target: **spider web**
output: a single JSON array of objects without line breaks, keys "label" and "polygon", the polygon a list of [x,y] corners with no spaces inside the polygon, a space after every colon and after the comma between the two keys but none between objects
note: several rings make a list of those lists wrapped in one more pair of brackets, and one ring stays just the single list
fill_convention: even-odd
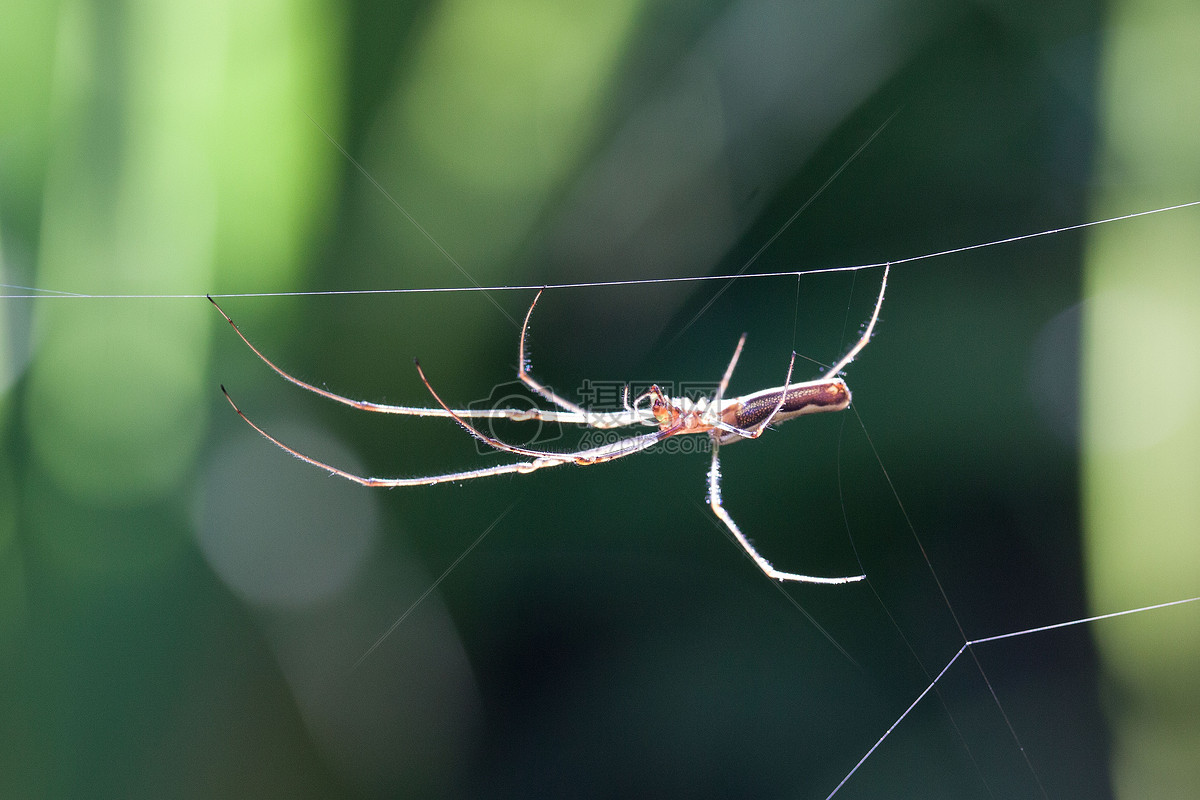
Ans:
[{"label": "spider web", "polygon": [[[1167,610],[1192,603],[1199,598],[1180,598],[1093,615],[1047,621],[1042,624],[980,635],[960,621],[955,603],[937,575],[936,558],[929,555],[903,503],[904,491],[896,488],[886,465],[894,453],[885,458],[878,452],[856,405],[852,407],[856,424],[900,517],[891,533],[908,533],[941,604],[960,640],[959,648],[948,657],[929,654],[934,650],[912,628],[928,622],[914,623],[888,596],[888,579],[879,580],[880,565],[872,562],[874,554],[897,546],[874,542],[856,550],[868,575],[868,583],[879,607],[878,623],[887,620],[885,627],[872,626],[875,637],[889,625],[928,682],[910,682],[912,699],[875,738],[862,740],[862,756],[856,763],[844,762],[845,774],[831,787],[828,797],[854,793],[855,782],[863,779],[868,787],[873,779],[861,777],[872,770],[874,759],[885,760],[888,748],[905,736],[905,725],[936,726],[927,714],[943,713],[946,726],[945,741],[951,748],[960,748],[965,760],[965,773],[972,774],[987,794],[1003,796],[1010,793],[1013,771],[1025,772],[1027,787],[1040,796],[1057,796],[1056,783],[1043,777],[1048,770],[1038,749],[1027,744],[1030,738],[1040,739],[1039,731],[1029,732],[1030,723],[1010,713],[1012,686],[999,685],[995,677],[1006,669],[1002,658],[999,666],[984,666],[989,650],[1007,647],[1015,640],[1048,636],[1079,626],[1104,625],[1125,616],[1171,613]],[[818,273],[858,273],[881,265],[868,265],[812,271],[756,273],[558,285],[557,289],[589,289],[706,281],[735,282],[792,278],[797,281],[793,309],[793,341],[797,340],[801,309],[800,277],[815,279]],[[442,582],[494,531],[517,504],[512,504],[468,546],[460,552],[438,579],[432,582],[353,662],[348,679],[353,679],[361,666],[368,662]],[[1060,228],[893,261],[895,266],[1002,244],[1010,244],[1051,234],[1192,207],[1200,203],[1188,203]],[[804,615],[853,668],[871,670],[856,659],[862,657],[861,644],[842,644],[843,634],[829,632],[821,623],[827,612],[808,612],[808,598],[801,604],[789,587],[778,587],[791,606]],[[965,713],[960,709],[962,686],[947,686],[957,674],[975,672],[982,684],[970,691],[991,698],[994,718],[990,724],[978,720],[980,713],[977,707]],[[405,294],[528,291],[539,287],[472,287],[365,291],[349,294]],[[867,524],[850,518],[850,511],[863,503],[861,497],[842,501],[841,510],[853,544]],[[11,298],[101,299],[97,296],[64,293],[48,294],[31,291]],[[839,433],[838,493],[844,497],[846,472],[840,464],[843,433]],[[347,294],[343,292],[305,292],[301,293],[259,293],[224,297]],[[994,755],[997,738],[1009,741],[1009,754]],[[853,326],[852,315],[860,313],[852,303],[845,308],[845,326]],[[981,748],[979,729],[990,729]],[[913,723],[913,717],[924,712],[927,716],[921,723]],[[865,351],[868,360],[874,356],[875,343]],[[121,295],[148,299],[164,297],[149,295]],[[943,630],[939,635],[943,646],[947,639]],[[190,298],[194,295],[170,295],[174,298]],[[829,765],[829,772],[837,772],[837,765]],[[1007,777],[996,778],[997,768]],[[897,769],[889,759],[887,770]],[[866,407],[878,406],[867,399]],[[888,775],[889,784],[895,780],[894,774]],[[919,757],[909,751],[907,758]]]},{"label": "spider web", "polygon": [[[810,731],[829,724],[841,746],[835,760],[805,767],[820,770],[822,779],[807,782],[808,786],[829,786],[829,797],[886,792],[897,785],[952,786],[973,793],[1001,796],[1029,791],[1042,796],[1058,796],[1058,767],[1046,764],[1045,734],[1037,727],[1046,717],[1026,714],[1025,696],[1011,686],[1011,675],[1053,676],[1054,670],[1024,672],[1022,666],[1000,658],[993,664],[991,653],[1024,641],[1052,637],[1077,628],[1117,624],[1121,618],[1173,613],[1198,598],[1174,598],[1111,610],[1102,614],[1047,618],[1047,610],[1039,610],[1037,624],[1019,625],[997,631],[960,620],[960,606],[980,603],[980,594],[960,585],[964,575],[976,574],[950,560],[951,588],[943,585],[938,566],[946,561],[945,538],[936,537],[942,552],[928,553],[923,542],[928,523],[912,520],[903,502],[913,491],[895,486],[891,472],[904,449],[891,444],[882,454],[868,431],[893,427],[887,422],[878,422],[881,404],[871,398],[889,392],[888,381],[870,380],[870,373],[897,356],[897,337],[883,336],[887,323],[850,372],[849,381],[858,393],[853,410],[855,425],[848,434],[837,428],[838,467],[828,473],[837,477],[838,511],[868,577],[874,604],[837,597],[829,590],[819,599],[809,591],[777,586],[787,608],[801,614],[821,636],[815,646],[830,649],[837,667],[820,657],[821,669],[867,674],[867,684],[895,679],[897,686],[871,696],[880,701],[859,725],[840,727],[840,721],[825,719],[813,721]],[[805,341],[817,309],[800,306],[809,288],[840,273],[851,281],[836,291],[858,298],[882,262],[820,269],[752,272],[744,269],[729,274],[549,284],[549,288],[565,292],[715,282],[720,285],[707,293],[708,302],[678,320],[672,341],[681,338],[729,287],[768,286],[791,305],[792,346]],[[388,601],[389,622],[342,643],[344,653],[352,653],[339,676],[350,682],[364,679],[363,673],[391,665],[397,651],[422,645],[402,635],[416,611],[431,602],[431,593],[476,557],[494,531],[511,531],[506,523],[517,507],[527,511],[535,501],[524,495],[483,527],[470,545],[451,554],[446,569],[406,606],[397,609],[399,594]],[[227,299],[312,296],[494,294],[536,291],[544,286],[472,285],[461,286],[285,292],[226,293],[217,296]],[[1099,220],[891,260],[892,266],[913,265],[955,255],[1198,206],[1199,201],[1109,217]],[[90,294],[6,285],[4,299],[46,301],[140,299],[203,299],[203,294]],[[746,501],[754,494],[780,496],[779,475],[769,474],[779,455],[762,459],[769,467],[743,479],[754,492],[730,478],[731,511],[737,519],[755,514]],[[911,765],[932,756],[926,747],[937,742],[936,758],[961,758],[963,762],[946,771],[952,776],[934,778]],[[936,393],[922,392],[909,381],[900,392],[900,406],[941,401]],[[898,599],[894,582],[913,580],[921,572],[926,582],[916,600]],[[863,682],[831,677],[817,672],[804,678],[810,688],[836,685],[861,687]],[[741,455],[756,445],[743,443],[726,469],[727,477],[752,466],[753,454]],[[882,496],[892,511],[891,524],[881,524],[876,516],[859,516],[864,508],[879,504]],[[854,635],[838,619],[837,605],[853,606],[861,630]],[[854,489],[866,472],[860,465],[864,454],[877,480],[873,492]],[[813,556],[804,545],[790,555],[765,554],[782,566]],[[843,325],[850,330],[863,317],[860,307],[847,301]],[[838,696],[838,702],[848,715],[866,710],[848,696]],[[885,300],[885,318],[904,331],[899,313],[888,313],[896,300]],[[779,547],[780,541],[763,530],[755,537],[765,547]],[[843,441],[850,461],[857,440],[859,465],[843,467]],[[976,704],[963,708],[963,696],[987,699],[985,712]],[[957,534],[969,536],[988,526],[966,525]],[[908,373],[925,382],[937,376],[911,368]],[[773,439],[783,440],[804,423],[794,423]],[[897,292],[903,294],[904,270],[896,271]],[[881,651],[905,660],[884,665]],[[794,280],[795,294],[776,290]],[[977,537],[962,547],[985,546]],[[794,615],[781,627],[796,628]],[[676,538],[668,544],[677,549],[685,546]],[[690,486],[681,496],[689,497],[697,491]],[[1065,674],[1078,677],[1081,671],[1068,669]],[[577,493],[581,485],[566,483]],[[752,532],[768,526],[747,526]],[[518,528],[532,526],[527,518]],[[949,618],[935,624],[936,615]],[[925,605],[914,611],[911,602]],[[897,544],[911,538],[911,546]],[[895,640],[884,646],[883,637]],[[915,726],[921,735],[908,733]],[[1045,691],[1043,701],[1054,696]],[[979,679],[970,685],[971,674]]]}]

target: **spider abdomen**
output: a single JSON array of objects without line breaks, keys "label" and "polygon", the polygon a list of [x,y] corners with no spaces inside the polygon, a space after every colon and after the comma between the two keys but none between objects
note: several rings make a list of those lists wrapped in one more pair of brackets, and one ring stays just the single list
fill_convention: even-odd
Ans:
[{"label": "spider abdomen", "polygon": [[841,411],[849,406],[851,397],[848,386],[840,379],[810,382],[789,387],[780,406],[780,389],[767,390],[742,397],[722,411],[723,422],[745,430],[752,430],[770,416],[778,406],[779,410],[772,419],[773,422],[782,422],[801,415],[829,411]]}]

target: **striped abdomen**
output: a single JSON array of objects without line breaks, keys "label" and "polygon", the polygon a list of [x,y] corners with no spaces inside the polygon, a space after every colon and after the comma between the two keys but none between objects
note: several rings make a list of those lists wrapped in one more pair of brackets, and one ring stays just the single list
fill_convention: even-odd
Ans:
[{"label": "striped abdomen", "polygon": [[[809,382],[789,387],[782,406],[772,420],[772,424],[785,421],[806,414],[828,411],[840,411],[848,407],[851,399],[850,392],[845,382],[838,378],[826,381]],[[722,421],[744,430],[752,430],[766,419],[779,404],[782,387],[762,391],[732,400],[722,411]],[[719,436],[719,442],[734,441],[742,437],[727,433]]]}]

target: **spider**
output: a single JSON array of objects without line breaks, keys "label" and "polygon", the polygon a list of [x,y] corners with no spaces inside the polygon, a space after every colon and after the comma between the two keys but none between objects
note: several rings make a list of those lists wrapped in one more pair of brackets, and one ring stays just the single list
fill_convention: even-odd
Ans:
[{"label": "spider", "polygon": [[[773,580],[838,585],[862,580],[866,576],[818,577],[778,570],[758,552],[721,503],[718,447],[762,435],[770,424],[813,413],[845,410],[851,402],[851,392],[839,373],[854,360],[870,340],[883,302],[890,267],[885,266],[874,310],[862,334],[849,351],[820,378],[792,384],[791,380],[796,354],[792,354],[783,385],[729,399],[723,397],[747,338],[743,332],[713,397],[696,400],[666,395],[656,384],[630,402],[626,388],[622,412],[597,414],[561,397],[532,377],[526,355],[526,337],[532,313],[545,289],[538,291],[525,316],[519,339],[518,378],[534,392],[558,409],[453,409],[436,393],[415,357],[414,364],[421,380],[439,408],[396,406],[352,399],[306,383],[286,372],[257,349],[210,295],[208,299],[243,341],[268,366],[291,384],[350,407],[373,412],[425,417],[448,417],[490,448],[523,456],[526,460],[470,470],[409,478],[379,478],[356,475],[303,454],[270,435],[244,414],[221,385],[222,392],[237,414],[260,435],[300,460],[367,487],[423,486],[514,473],[522,474],[565,464],[591,465],[619,459],[647,449],[671,436],[706,433],[711,439],[711,464],[707,477],[709,506],[757,566]],[[499,419],[553,422],[600,428],[619,428],[637,425],[657,426],[655,431],[572,452],[555,452],[512,445],[480,431],[469,419]]]}]

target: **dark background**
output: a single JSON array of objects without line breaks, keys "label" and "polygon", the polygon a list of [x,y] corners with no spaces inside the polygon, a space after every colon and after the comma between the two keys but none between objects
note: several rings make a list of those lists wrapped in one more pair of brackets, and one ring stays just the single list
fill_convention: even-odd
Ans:
[{"label": "dark background", "polygon": [[[1175,569],[1134,573],[1115,595],[1089,566],[1080,417],[1081,309],[1093,232],[1073,232],[895,266],[875,338],[846,373],[855,397],[850,412],[802,419],[722,453],[725,506],[780,569],[838,576],[866,571],[869,584],[773,586],[727,539],[705,505],[706,453],[664,448],[611,464],[423,488],[368,491],[285,456],[240,422],[219,395],[222,382],[251,418],[299,450],[360,474],[413,477],[499,463],[449,422],[356,413],[288,386],[252,356],[202,295],[553,284],[789,271],[805,276],[552,289],[541,298],[529,335],[535,375],[571,399],[585,382],[715,383],[743,331],[749,338],[730,391],[742,394],[782,383],[791,350],[805,379],[844,354],[870,313],[882,271],[809,272],[895,260],[1200,198],[1181,154],[1164,149],[1149,176],[1105,148],[1124,80],[1177,109],[1185,142],[1192,74],[1154,61],[1131,79],[1114,53],[1136,7],[1029,3],[306,3],[231,4],[23,3],[6,45],[2,225],[5,291],[0,473],[0,792],[9,797],[826,796],[965,641],[1196,594],[1195,555],[1157,547],[1154,524],[1129,530]],[[1194,674],[1196,614],[1183,608],[984,645],[962,659],[842,790],[841,797],[1105,797],[1189,784],[1196,681],[1139,667],[1170,649]],[[440,394],[457,407],[499,400],[514,391],[518,327],[533,290],[228,297],[221,304],[270,358],[300,377],[353,398],[430,405],[410,362],[417,355]],[[498,434],[554,449],[581,446],[578,432],[500,424]],[[1091,636],[1123,625],[1140,645],[1099,651]],[[1190,24],[1184,7],[1151,18],[1176,33]],[[1122,384],[1137,412],[1153,404],[1153,389]],[[134,299],[31,298],[24,288]],[[1122,224],[1153,241],[1159,218]],[[1121,728],[1149,696],[1134,734]]]}]

